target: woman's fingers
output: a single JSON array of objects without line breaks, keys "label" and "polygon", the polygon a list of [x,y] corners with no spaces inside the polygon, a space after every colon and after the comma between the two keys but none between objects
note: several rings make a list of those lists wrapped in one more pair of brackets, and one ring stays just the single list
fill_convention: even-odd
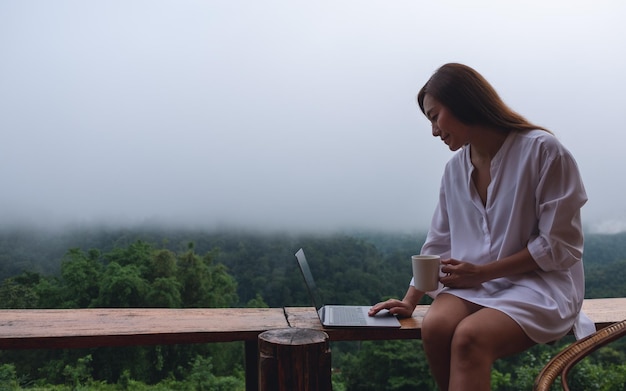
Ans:
[{"label": "woman's fingers", "polygon": [[379,303],[371,307],[368,313],[371,316],[373,316],[379,312],[384,309],[388,310],[391,314],[396,315],[403,317],[408,317],[412,316],[412,309],[410,305],[400,300],[396,299],[391,299]]},{"label": "woman's fingers", "polygon": [[372,316],[384,309],[390,310],[390,312],[395,307],[396,307],[402,303],[400,300],[394,299],[389,299],[389,300],[382,302],[378,303],[371,307],[368,313],[371,317]]}]

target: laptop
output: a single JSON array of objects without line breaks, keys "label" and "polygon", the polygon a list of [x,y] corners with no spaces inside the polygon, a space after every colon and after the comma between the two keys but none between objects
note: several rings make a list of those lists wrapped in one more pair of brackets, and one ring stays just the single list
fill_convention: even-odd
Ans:
[{"label": "laptop", "polygon": [[295,255],[313,304],[316,309],[321,322],[326,327],[386,327],[399,328],[401,325],[397,318],[384,309],[375,316],[369,316],[368,312],[371,306],[326,305],[324,305],[316,285],[304,252],[302,248],[297,251]]}]

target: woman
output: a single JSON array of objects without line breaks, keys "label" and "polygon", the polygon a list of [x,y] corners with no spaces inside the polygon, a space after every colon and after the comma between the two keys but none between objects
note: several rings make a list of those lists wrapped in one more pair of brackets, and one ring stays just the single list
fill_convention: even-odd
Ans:
[{"label": "woman", "polygon": [[[422,254],[440,255],[442,259],[440,290],[427,293],[435,298],[423,321],[422,340],[431,370],[440,390],[489,390],[491,367],[496,359],[521,352],[538,343],[545,343],[559,339],[573,329],[578,339],[595,331],[593,323],[580,311],[584,295],[584,280],[582,260],[583,240],[580,210],[587,198],[576,163],[572,156],[550,132],[529,122],[506,105],[493,88],[480,74],[468,66],[450,63],[438,69],[419,92],[418,101],[421,110],[431,122],[433,136],[438,137],[453,151],[458,151],[447,164],[442,178],[439,199],[426,240],[421,250]],[[412,281],[403,300],[391,299],[372,306],[370,316],[385,308],[399,316],[410,316],[425,292],[417,291]]]}]

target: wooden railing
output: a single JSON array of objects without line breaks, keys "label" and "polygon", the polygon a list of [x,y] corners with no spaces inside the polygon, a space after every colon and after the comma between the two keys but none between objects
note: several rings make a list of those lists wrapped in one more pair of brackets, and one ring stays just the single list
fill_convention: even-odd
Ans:
[{"label": "wooden railing", "polygon": [[[259,390],[259,359],[258,336],[265,331],[294,328],[322,331],[326,333],[330,341],[420,339],[422,319],[428,309],[428,305],[419,305],[411,318],[400,319],[401,327],[397,329],[351,328],[323,328],[313,307],[260,308],[196,309],[65,309],[0,310],[0,349],[24,349],[77,348],[174,344],[244,341],[246,354],[246,390]],[[582,309],[595,323],[598,330],[613,323],[626,319],[626,298],[586,299]]]}]

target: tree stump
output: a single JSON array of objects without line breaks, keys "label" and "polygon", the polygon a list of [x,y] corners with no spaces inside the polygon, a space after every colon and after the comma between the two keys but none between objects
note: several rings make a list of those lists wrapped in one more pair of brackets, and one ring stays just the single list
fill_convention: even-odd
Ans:
[{"label": "tree stump", "polygon": [[328,335],[324,331],[308,329],[289,328],[283,329],[270,330],[260,334],[258,339],[259,347],[259,391],[331,391],[331,355]]}]

